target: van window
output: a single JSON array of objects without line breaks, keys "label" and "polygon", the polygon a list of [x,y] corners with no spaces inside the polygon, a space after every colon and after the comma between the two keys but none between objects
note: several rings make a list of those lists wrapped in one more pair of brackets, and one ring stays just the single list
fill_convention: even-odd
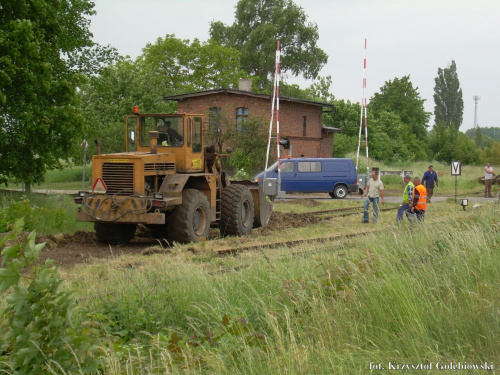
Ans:
[{"label": "van window", "polygon": [[342,160],[334,160],[336,161],[329,162],[325,162],[324,170],[328,172],[350,172],[351,170],[351,165],[348,161]]},{"label": "van window", "polygon": [[280,164],[281,172],[293,172],[294,170],[294,163],[292,162],[283,162]]},{"label": "van window", "polygon": [[320,161],[316,161],[312,162],[308,161],[303,161],[305,162],[298,162],[298,172],[321,172],[322,170],[322,166]]}]

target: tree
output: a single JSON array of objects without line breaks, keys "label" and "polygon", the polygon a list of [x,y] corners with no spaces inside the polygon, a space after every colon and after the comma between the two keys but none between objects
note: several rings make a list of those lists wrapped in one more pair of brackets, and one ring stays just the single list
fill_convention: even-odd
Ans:
[{"label": "tree", "polygon": [[41,181],[46,170],[60,166],[62,161],[69,159],[72,145],[78,142],[83,130],[83,118],[78,105],[77,87],[84,82],[85,77],[74,70],[70,62],[73,56],[83,49],[92,46],[91,36],[89,26],[94,4],[89,0],[2,0],[0,19],[0,181],[5,182],[9,178],[24,181],[28,185]]},{"label": "tree", "polygon": [[282,55],[281,64],[282,73],[289,73],[295,76],[303,75],[305,79],[316,78],[321,68],[326,64],[328,57],[326,53],[316,45],[319,37],[317,25],[307,21],[307,17],[302,8],[294,4],[292,0],[239,0],[235,14],[235,22],[229,27],[219,21],[211,23],[210,34],[212,39],[225,46],[236,48],[241,54],[241,66],[246,74],[259,77],[261,87],[268,85],[270,77],[274,71],[276,40],[280,38]]},{"label": "tree", "polygon": [[462,124],[464,104],[463,100],[462,91],[458,77],[455,61],[452,61],[451,65],[447,68],[444,69],[438,68],[438,75],[435,79],[434,96],[433,94],[435,105],[434,110],[435,120],[435,124],[444,123],[447,128],[453,126],[458,130]]},{"label": "tree", "polygon": [[124,124],[124,115],[130,114],[133,105],[138,105],[143,113],[171,113],[177,109],[177,103],[163,101],[164,96],[193,91],[235,86],[244,74],[239,67],[239,52],[231,48],[221,46],[212,41],[203,44],[196,39],[192,42],[179,39],[172,35],[167,35],[163,38],[158,38],[155,43],[147,44],[142,53],[136,60],[124,59],[101,70],[101,74],[91,77],[88,84],[84,86],[81,92],[82,106],[86,114],[87,136],[92,139],[97,138],[101,141],[103,152],[119,152],[125,149]]},{"label": "tree", "polygon": [[137,60],[138,66],[149,82],[149,86],[156,90],[160,96],[199,90],[205,90],[226,87],[236,86],[239,78],[244,77],[244,73],[240,68],[240,54],[236,49],[222,46],[213,41],[202,43],[196,39],[192,41],[175,38],[175,35],[166,35],[165,38],[158,38],[155,44],[147,44],[142,54]]},{"label": "tree", "polygon": [[425,111],[424,106],[425,99],[421,99],[420,95],[418,91],[418,87],[414,88],[410,80],[410,75],[400,78],[396,78],[392,81],[386,81],[384,86],[380,87],[380,93],[375,93],[370,100],[369,106],[369,110],[377,120],[382,112],[391,112],[398,116],[403,123],[408,125],[410,133],[415,135],[420,140],[424,140],[427,135],[426,127],[431,113]]}]

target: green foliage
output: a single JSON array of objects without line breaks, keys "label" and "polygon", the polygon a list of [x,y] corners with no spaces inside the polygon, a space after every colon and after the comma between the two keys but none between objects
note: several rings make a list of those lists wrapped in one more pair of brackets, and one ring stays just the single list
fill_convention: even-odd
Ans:
[{"label": "green foliage", "polygon": [[441,123],[434,126],[433,130],[430,135],[430,148],[434,155],[434,159],[446,163],[450,163],[453,161],[460,161],[464,164],[476,165],[482,162],[481,154],[480,151],[472,140],[463,133],[459,132],[456,127],[446,127],[445,123]]},{"label": "green foliage", "polygon": [[32,203],[28,197],[24,196],[17,200],[11,200],[5,205],[0,207],[0,234],[11,230],[14,224],[18,219],[23,218],[24,220],[24,230],[33,231],[41,222],[45,226],[57,230],[62,228],[66,216],[66,212],[64,209],[56,207],[50,208],[40,207]]},{"label": "green foliage", "polygon": [[226,126],[226,135],[231,141],[232,151],[227,161],[229,167],[244,171],[246,175],[239,176],[248,178],[263,170],[265,163],[268,136],[266,126],[262,120],[254,119],[250,119],[246,122],[242,123],[242,127],[241,131],[234,130],[234,127]]},{"label": "green foliage", "polygon": [[466,132],[467,136],[471,138],[475,138],[478,131],[485,137],[490,138],[494,140],[500,141],[500,128],[496,127],[478,127],[477,129],[475,128],[468,129]]},{"label": "green foliage", "polygon": [[357,149],[357,138],[349,136],[342,133],[340,134],[335,134],[334,137],[333,153],[333,157],[345,157],[349,153],[355,152]]},{"label": "green foliage", "polygon": [[95,358],[96,348],[95,329],[83,326],[78,328],[71,325],[70,318],[73,309],[74,309],[70,293],[60,290],[62,282],[58,274],[58,268],[53,266],[50,260],[39,266],[39,254],[46,244],[35,244],[36,233],[32,232],[25,241],[18,240],[23,224],[21,220],[14,225],[14,231],[0,242],[2,247],[8,239],[15,243],[2,249],[2,267],[0,271],[0,295],[8,292],[5,298],[6,308],[1,315],[9,324],[0,326],[0,370],[7,373],[20,374],[38,374],[43,373],[64,374],[70,372],[85,372],[97,370],[98,364]]},{"label": "green foliage", "polygon": [[496,165],[500,165],[500,142],[494,142],[491,146],[485,150],[484,162],[489,162]]},{"label": "green foliage", "polygon": [[27,196],[15,193],[9,194],[7,193],[0,196],[0,233],[8,231],[12,229],[14,223],[20,218],[24,218],[24,230],[35,230],[39,233],[46,235],[54,234],[67,233],[71,234],[79,230],[91,229],[91,224],[85,223],[79,223],[75,221],[75,216],[78,206],[74,204],[73,197],[67,196],[48,196],[35,194]]},{"label": "green foliage", "polygon": [[[340,128],[345,136],[355,137],[357,143],[358,137],[361,107],[359,103],[351,103],[350,101],[340,100],[334,100],[335,110],[330,113],[324,113],[323,116],[325,125]],[[336,140],[336,135],[335,137],[334,143]],[[354,149],[350,151],[355,151]]]},{"label": "green foliage", "polygon": [[[418,87],[414,88],[410,80],[410,75],[400,78],[396,78],[392,81],[386,81],[384,86],[380,88],[380,93],[375,93],[370,100],[369,109],[374,115],[375,119],[379,119],[383,112],[389,112],[399,117],[400,121],[409,127],[407,134],[415,135],[417,139],[421,141],[425,139],[427,134],[426,130],[430,114],[424,110],[424,105],[425,99],[421,99],[418,91]],[[385,129],[389,134],[393,131],[397,131],[397,129]]]},{"label": "green foliage", "polygon": [[458,130],[462,124],[463,118],[463,111],[464,105],[462,91],[458,77],[455,60],[454,59],[448,68],[438,68],[438,75],[435,79],[434,96],[433,94],[435,105],[434,110],[435,120],[435,124],[444,123],[447,128],[454,127]]},{"label": "green foliage", "polygon": [[319,37],[317,25],[308,21],[303,9],[290,0],[274,0],[270,1],[250,0],[239,0],[236,6],[235,21],[230,27],[219,21],[211,22],[210,32],[211,38],[220,44],[234,48],[240,51],[241,55],[240,64],[246,74],[259,77],[259,85],[264,88],[270,83],[269,79],[274,71],[276,44],[276,39],[280,39],[282,56],[281,63],[281,70],[285,73],[289,72],[294,76],[302,75],[307,79],[316,77],[321,69],[327,62],[327,54],[316,45]]},{"label": "green foliage", "polygon": [[74,71],[68,59],[83,49],[92,45],[88,17],[93,14],[93,4],[90,0],[61,1],[34,0],[29,2],[16,0],[2,0],[0,18],[0,100],[0,126],[2,133],[0,140],[0,180],[12,178],[29,183],[40,182],[46,169],[59,166],[62,160],[68,160],[75,144],[83,131],[83,119],[78,104],[77,89],[84,81],[84,76]]},{"label": "green foliage", "polygon": [[[194,91],[236,86],[239,78],[244,76],[239,67],[239,54],[236,50],[218,45],[212,41],[202,43],[196,39],[192,42],[176,38],[172,35],[167,35],[163,38],[158,38],[156,42],[147,44],[142,53],[135,61],[124,59],[102,70],[99,76],[92,77],[81,93],[82,107],[86,115],[87,133],[88,139],[100,139],[103,152],[122,152],[125,148],[124,115],[131,114],[132,105],[138,105],[143,113],[173,113],[177,108],[177,103],[164,101],[164,96]],[[88,153],[95,153],[95,147],[92,143]]]}]

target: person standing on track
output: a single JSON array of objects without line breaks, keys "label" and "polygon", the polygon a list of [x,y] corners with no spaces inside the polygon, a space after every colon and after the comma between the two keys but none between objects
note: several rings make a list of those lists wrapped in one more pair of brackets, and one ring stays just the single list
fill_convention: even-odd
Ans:
[{"label": "person standing on track", "polygon": [[493,176],[494,178],[495,174],[490,162],[489,161],[484,169],[485,175],[485,185],[484,196],[485,198],[489,197],[492,198],[491,192],[492,186]]},{"label": "person standing on track", "polygon": [[364,203],[364,212],[363,223],[369,223],[369,208],[370,204],[373,204],[373,223],[376,223],[378,219],[379,209],[379,201],[381,197],[382,204],[385,204],[384,195],[384,186],[378,175],[378,171],[372,171],[372,177],[368,182],[364,191],[361,197],[363,199],[366,194],[367,198]]},{"label": "person standing on track", "polygon": [[427,198],[429,203],[431,202],[432,194],[433,196],[434,184],[437,188],[438,186],[438,179],[437,174],[433,169],[433,165],[429,165],[428,169],[429,170],[424,173],[421,183],[426,186],[425,187],[427,191]]},{"label": "person standing on track", "polygon": [[410,207],[410,201],[413,197],[414,184],[411,181],[411,176],[409,175],[405,175],[404,178],[405,187],[403,193],[403,203],[399,208],[397,213],[396,224],[399,224],[400,221],[403,220],[403,215]]}]

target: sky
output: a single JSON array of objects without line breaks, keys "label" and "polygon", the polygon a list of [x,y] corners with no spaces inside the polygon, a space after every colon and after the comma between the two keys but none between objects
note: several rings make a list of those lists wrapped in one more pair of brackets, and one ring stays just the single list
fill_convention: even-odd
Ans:
[{"label": "sky", "polygon": [[[336,98],[360,103],[362,96],[362,86],[365,37],[367,41],[367,83],[366,96],[369,100],[387,81],[409,75],[411,81],[425,101],[425,109],[433,114],[434,108],[433,94],[438,68],[446,68],[455,59],[464,101],[464,114],[461,132],[474,127],[475,103],[473,96],[479,96],[477,116],[479,127],[500,126],[500,122],[496,116],[499,82],[498,65],[500,61],[500,1],[494,0],[293,0],[304,10],[309,22],[317,24],[319,32],[318,46],[329,55],[328,62],[320,72],[321,77],[331,75],[333,83],[329,90]],[[221,21],[228,25],[233,24],[236,0],[94,0],[97,13],[91,20],[91,30],[97,43],[114,46],[123,56],[138,57],[147,43],[154,43],[158,37],[173,33],[178,38],[205,41],[209,38],[210,21]],[[313,82],[300,79],[288,78],[287,83],[298,83],[303,89]]]}]

